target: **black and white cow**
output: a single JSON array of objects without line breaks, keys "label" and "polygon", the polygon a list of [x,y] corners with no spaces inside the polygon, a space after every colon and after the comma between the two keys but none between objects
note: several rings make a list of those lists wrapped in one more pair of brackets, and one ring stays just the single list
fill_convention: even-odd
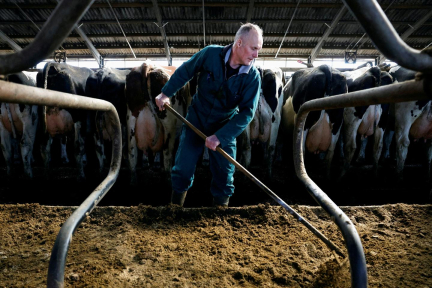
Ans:
[{"label": "black and white cow", "polygon": [[[41,152],[47,174],[49,167],[49,163],[51,159],[51,145],[54,137],[67,137],[73,139],[74,143],[74,155],[79,174],[77,179],[81,181],[85,179],[84,169],[87,163],[86,145],[94,141],[89,141],[93,135],[93,129],[92,120],[90,116],[92,112],[78,109],[64,109],[60,107],[56,107],[44,106],[40,118],[42,122]],[[87,96],[86,87],[87,79],[95,73],[91,69],[72,66],[64,63],[56,63],[50,62],[45,65],[42,76],[38,75],[38,87],[83,96]],[[64,145],[62,151],[62,158],[67,157]]]},{"label": "black and white cow", "polygon": [[[125,92],[127,104],[127,134],[128,148],[129,166],[131,174],[131,184],[135,185],[137,181],[136,176],[136,169],[138,149],[142,150],[145,155],[151,150],[153,153],[162,152],[163,156],[163,170],[167,172],[171,172],[173,162],[175,139],[178,134],[177,118],[171,113],[165,110],[161,112],[157,107],[154,100],[170,77],[174,71],[162,67],[154,66],[148,63],[143,63],[141,66],[133,68],[126,78],[126,88]],[[171,98],[171,106],[184,117],[187,112],[187,107],[190,105],[191,97],[188,84],[179,90],[175,96]]]},{"label": "black and white cow", "polygon": [[[382,111],[381,105],[368,105],[370,106],[348,107],[344,109],[343,141],[344,143],[344,165],[343,165],[340,177],[344,176],[348,170],[357,148],[357,135],[361,136],[362,148],[362,152],[358,154],[361,159],[364,155],[365,146],[367,143],[367,137],[372,136],[380,119]],[[366,67],[342,73],[346,76],[349,93],[350,92],[368,89],[380,86],[381,78],[381,70],[377,66],[373,67]]]},{"label": "black and white cow", "polygon": [[[373,145],[373,162],[374,172],[377,177],[378,170],[378,163],[382,150],[384,133],[388,123],[390,104],[374,105],[355,107],[348,107],[344,109],[344,138],[344,164],[340,176],[343,177],[348,170],[357,148],[357,137],[361,138],[360,143],[361,143],[357,160],[358,164],[364,162],[366,147],[369,138],[373,135],[374,142]],[[358,91],[377,87],[391,84],[394,80],[389,73],[381,71],[379,67],[375,66],[373,67],[366,67],[343,73],[347,77],[348,91],[351,92]]]},{"label": "black and white cow", "polygon": [[[385,153],[384,145],[385,147],[385,136],[392,132],[387,130],[394,129],[394,115],[392,115],[392,107],[389,103],[385,103],[380,105],[382,110],[381,116],[375,131],[374,141],[373,156],[374,156],[373,161],[375,177],[378,173],[378,163],[383,151]],[[380,67],[381,71],[381,81],[380,86],[384,86],[392,84],[394,80],[392,76],[388,72],[384,71],[382,67]],[[363,152],[363,158],[365,157]],[[388,67],[383,67],[386,69]]]},{"label": "black and white cow", "polygon": [[[22,161],[25,175],[31,179],[33,176],[32,167],[33,153],[33,149],[35,141],[38,122],[38,105],[30,105],[6,103],[1,103],[0,116],[0,134],[2,151],[6,162],[7,170],[7,174],[11,175],[14,156],[21,154]],[[18,72],[20,73],[11,74],[6,76],[6,80],[10,82],[36,87],[36,76],[37,72]],[[19,143],[20,149],[17,149]]]},{"label": "black and white cow", "polygon": [[249,168],[251,161],[252,144],[256,144],[261,145],[263,149],[264,171],[266,176],[272,176],[272,166],[276,148],[276,141],[280,124],[283,99],[282,91],[285,83],[283,74],[280,68],[257,68],[261,73],[261,90],[260,97],[257,109],[251,122],[238,138],[239,147],[237,152],[240,154],[239,161],[245,168]]},{"label": "black and white cow", "polygon": [[[425,163],[427,167],[427,177],[430,181],[431,170],[432,154],[432,128],[432,109],[430,100],[419,100],[417,101],[403,102],[394,104],[395,129],[396,153],[396,171],[399,180],[403,178],[403,171],[408,152],[408,148],[410,144],[411,140],[415,142],[424,140],[426,152]],[[398,66],[391,68],[389,72],[394,78],[396,83],[415,79],[417,72]]]},{"label": "black and white cow", "polygon": [[[87,80],[86,89],[87,96],[104,100],[113,104],[117,111],[122,126],[121,128],[122,134],[123,156],[127,155],[126,134],[126,119],[127,107],[125,95],[126,76],[130,73],[130,70],[122,70],[111,68],[103,68],[96,71],[96,73],[90,75]],[[99,172],[101,173],[106,160],[104,141],[112,141],[113,133],[113,124],[103,111],[91,113],[95,120],[95,132],[94,137],[99,167]]]},{"label": "black and white cow", "polygon": [[[347,86],[345,76],[341,72],[326,65],[322,65],[318,67],[303,69],[295,72],[283,90],[284,98],[281,123],[279,131],[279,136],[283,146],[282,154],[285,159],[292,159],[293,147],[293,133],[295,133],[295,121],[300,108],[305,102],[315,99],[347,93]],[[324,163],[326,167],[326,177],[330,178],[330,167],[334,152],[340,133],[341,128],[343,121],[343,109],[329,109],[331,110],[314,111],[310,112],[307,118],[304,129],[303,147],[305,152],[316,154],[326,152]]]}]

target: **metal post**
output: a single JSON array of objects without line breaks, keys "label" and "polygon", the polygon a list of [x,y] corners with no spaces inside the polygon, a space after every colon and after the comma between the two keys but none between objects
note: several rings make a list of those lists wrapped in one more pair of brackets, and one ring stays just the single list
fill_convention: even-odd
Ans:
[{"label": "metal post", "polygon": [[95,0],[71,0],[69,1],[62,1],[52,13],[32,43],[22,50],[12,54],[0,55],[0,74],[8,74],[22,71],[31,67],[35,66],[41,61],[48,58],[62,43],[67,36],[68,36],[75,26],[75,23],[83,16]]},{"label": "metal post", "polygon": [[380,52],[387,58],[397,63],[403,67],[416,71],[420,71],[424,72],[432,70],[432,57],[408,46],[401,38],[385,15],[377,1],[351,0],[342,0],[361,25]]},{"label": "metal post", "polygon": [[309,193],[315,200],[334,220],[338,227],[341,231],[345,241],[348,252],[351,269],[351,282],[353,288],[362,288],[367,287],[367,274],[366,263],[363,249],[360,238],[352,222],[346,215],[309,177],[305,168],[303,154],[303,134],[305,121],[309,112],[331,109],[387,103],[410,101],[422,99],[428,99],[427,95],[431,95],[431,79],[417,81],[412,81],[354,92],[309,101],[303,104],[300,109],[297,116],[294,137],[294,156],[295,168],[298,178],[302,181]]},{"label": "metal post", "polygon": [[49,265],[47,287],[63,287],[65,264],[68,250],[72,239],[72,235],[80,224],[91,212],[94,208],[102,199],[114,184],[118,176],[121,163],[121,150],[122,144],[120,123],[117,112],[114,106],[107,101],[86,97],[60,92],[0,81],[0,101],[10,103],[17,103],[38,105],[55,106],[78,109],[106,111],[110,120],[113,124],[114,129],[112,145],[112,156],[110,169],[108,175],[104,180],[77,209],[65,222],[60,231],[55,242],[51,256]]}]

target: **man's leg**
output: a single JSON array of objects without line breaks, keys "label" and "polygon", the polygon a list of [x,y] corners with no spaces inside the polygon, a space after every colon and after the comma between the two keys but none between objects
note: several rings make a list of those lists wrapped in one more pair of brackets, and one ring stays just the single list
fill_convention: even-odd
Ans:
[{"label": "man's leg", "polygon": [[[234,192],[234,178],[235,166],[232,164],[218,152],[209,150],[210,160],[210,167],[213,177],[211,185],[211,192],[213,196],[213,204],[216,206],[228,206],[229,199]],[[221,148],[228,154],[235,159],[236,151],[236,142],[234,141]]]},{"label": "man's leg", "polygon": [[177,204],[182,206],[185,199],[186,193],[192,185],[197,162],[203,150],[204,142],[196,133],[189,128],[183,125],[178,148],[175,159],[175,164],[172,170],[171,176],[173,193],[172,196],[172,203]]}]

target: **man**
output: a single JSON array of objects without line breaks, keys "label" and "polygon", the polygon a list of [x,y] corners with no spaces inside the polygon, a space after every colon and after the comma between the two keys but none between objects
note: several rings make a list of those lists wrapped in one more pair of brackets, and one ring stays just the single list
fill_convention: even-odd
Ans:
[{"label": "man", "polygon": [[261,27],[249,23],[241,26],[235,36],[234,43],[225,47],[214,45],[207,46],[178,68],[162,89],[162,93],[156,97],[156,103],[160,110],[164,110],[164,104],[170,104],[169,96],[171,97],[196,74],[199,73],[197,91],[188,110],[187,120],[209,137],[204,142],[194,131],[183,125],[179,146],[171,176],[173,189],[171,202],[182,206],[188,189],[192,186],[196,164],[205,146],[209,148],[210,167],[213,177],[211,185],[211,192],[213,196],[213,206],[228,206],[229,199],[234,192],[233,175],[236,167],[215,150],[218,145],[234,159],[236,152],[236,138],[247,126],[253,118],[259,100],[260,82],[259,72],[253,65],[263,42]]}]

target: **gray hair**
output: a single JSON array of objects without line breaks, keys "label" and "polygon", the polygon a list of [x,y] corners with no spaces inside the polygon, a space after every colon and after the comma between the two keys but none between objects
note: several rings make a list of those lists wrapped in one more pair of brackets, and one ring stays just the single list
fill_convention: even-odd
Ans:
[{"label": "gray hair", "polygon": [[243,38],[248,35],[251,30],[254,29],[262,38],[263,32],[263,30],[257,25],[250,23],[246,23],[241,26],[236,33],[234,40],[234,44],[235,43],[241,38]]}]

